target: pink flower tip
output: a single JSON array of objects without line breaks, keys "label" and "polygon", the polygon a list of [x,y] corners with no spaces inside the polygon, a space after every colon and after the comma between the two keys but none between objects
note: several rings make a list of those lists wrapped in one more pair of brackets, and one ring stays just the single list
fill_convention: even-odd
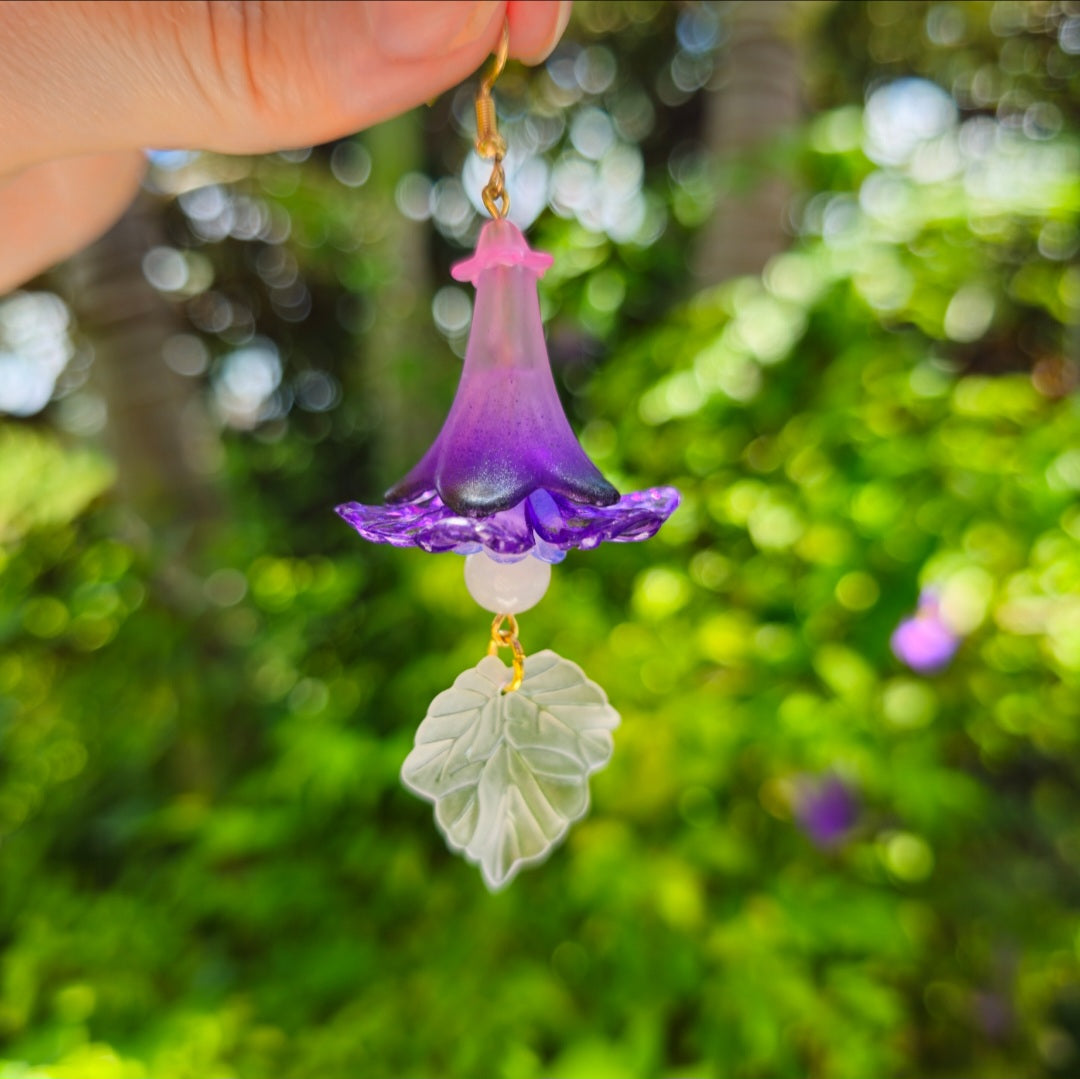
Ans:
[{"label": "pink flower tip", "polygon": [[553,257],[549,254],[531,249],[520,230],[507,220],[495,220],[488,223],[482,228],[474,254],[451,267],[451,275],[456,280],[475,284],[481,273],[488,269],[501,266],[510,267],[521,266],[536,273],[538,279],[553,264]]}]

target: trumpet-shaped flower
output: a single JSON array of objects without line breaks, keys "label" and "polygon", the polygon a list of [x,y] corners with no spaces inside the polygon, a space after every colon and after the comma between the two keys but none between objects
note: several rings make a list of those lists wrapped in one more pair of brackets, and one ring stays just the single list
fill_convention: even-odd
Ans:
[{"label": "trumpet-shaped flower", "polygon": [[530,249],[520,231],[506,220],[496,220],[483,227],[475,254],[452,269],[453,277],[476,285],[476,302],[463,371],[451,409],[439,435],[415,467],[387,493],[387,505],[343,504],[336,511],[367,540],[428,550],[470,553],[484,549],[497,558],[512,559],[531,553],[547,561],[559,561],[570,547],[591,548],[604,541],[633,541],[651,537],[677,506],[679,495],[672,487],[660,487],[621,496],[583,452],[569,425],[555,387],[543,335],[536,282],[552,262],[551,256]]}]

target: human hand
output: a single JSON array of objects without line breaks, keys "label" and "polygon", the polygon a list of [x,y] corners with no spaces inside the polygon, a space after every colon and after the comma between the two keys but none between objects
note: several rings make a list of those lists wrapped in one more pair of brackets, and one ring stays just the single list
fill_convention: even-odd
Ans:
[{"label": "human hand", "polygon": [[85,245],[110,226],[133,198],[145,166],[143,147],[204,149],[228,153],[257,153],[332,140],[407,110],[464,80],[496,48],[505,18],[510,26],[510,55],[530,64],[542,61],[558,41],[570,15],[570,0],[237,0],[125,2],[118,0],[0,0],[0,251],[0,294]]}]

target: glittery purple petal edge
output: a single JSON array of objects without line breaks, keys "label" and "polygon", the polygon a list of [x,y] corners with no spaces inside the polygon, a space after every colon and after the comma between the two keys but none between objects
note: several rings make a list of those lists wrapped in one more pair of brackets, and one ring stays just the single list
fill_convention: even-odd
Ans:
[{"label": "glittery purple petal edge", "polygon": [[433,553],[452,551],[465,554],[484,549],[497,558],[514,559],[530,553],[548,562],[561,561],[567,549],[591,549],[603,542],[634,542],[652,537],[677,506],[680,494],[672,487],[657,487],[624,495],[615,504],[605,507],[581,505],[539,489],[512,509],[478,519],[457,515],[431,491],[409,502],[376,506],[351,502],[336,507],[336,512],[366,540],[401,547],[415,547]]}]

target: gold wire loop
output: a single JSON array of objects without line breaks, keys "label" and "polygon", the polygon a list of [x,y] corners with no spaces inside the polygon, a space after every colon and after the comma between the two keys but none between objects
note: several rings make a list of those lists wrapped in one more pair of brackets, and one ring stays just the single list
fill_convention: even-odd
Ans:
[{"label": "gold wire loop", "polygon": [[509,44],[509,22],[504,20],[503,29],[491,69],[482,79],[477,92],[475,103],[477,127],[476,151],[481,158],[493,162],[491,175],[481,194],[485,206],[493,219],[505,218],[509,212],[510,198],[505,188],[505,175],[502,164],[507,151],[507,144],[498,131],[495,103],[491,93],[494,84],[505,66]]},{"label": "gold wire loop", "polygon": [[[515,692],[522,684],[524,673],[525,652],[518,638],[518,624],[514,615],[509,613],[499,613],[494,616],[491,628],[491,637],[487,652],[488,656],[497,656],[499,648],[510,648],[512,652],[513,675],[511,681],[501,689],[503,693]],[[504,621],[508,625],[503,628]]]},{"label": "gold wire loop", "polygon": [[493,167],[491,176],[487,185],[482,189],[481,196],[485,207],[493,219],[502,219],[508,215],[510,206],[510,197],[505,188],[505,174],[501,164],[496,161]]}]

